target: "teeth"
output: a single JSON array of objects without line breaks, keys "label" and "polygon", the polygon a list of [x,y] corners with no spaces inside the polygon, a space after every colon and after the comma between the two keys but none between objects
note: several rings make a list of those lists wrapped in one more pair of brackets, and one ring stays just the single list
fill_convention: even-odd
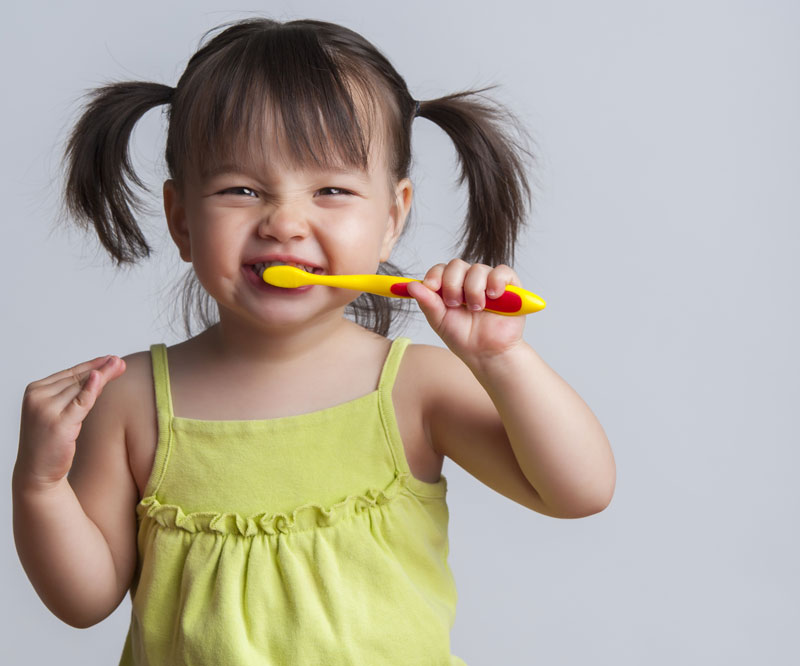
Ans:
[{"label": "teeth", "polygon": [[286,265],[298,268],[310,273],[321,273],[321,269],[317,269],[311,266],[296,264],[292,262],[274,261],[269,261],[267,262],[257,263],[252,266],[253,271],[260,277],[262,277],[264,270],[268,267],[280,265]]}]

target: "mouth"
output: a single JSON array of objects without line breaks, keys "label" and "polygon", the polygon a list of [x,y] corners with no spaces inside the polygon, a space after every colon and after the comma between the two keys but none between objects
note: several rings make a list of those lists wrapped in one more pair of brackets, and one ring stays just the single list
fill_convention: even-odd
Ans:
[{"label": "mouth", "polygon": [[298,264],[293,262],[289,262],[274,260],[276,261],[257,262],[259,263],[249,264],[250,269],[262,280],[264,271],[267,267],[285,265],[298,268],[307,272],[320,275],[324,273],[323,269],[319,267],[308,265]]}]

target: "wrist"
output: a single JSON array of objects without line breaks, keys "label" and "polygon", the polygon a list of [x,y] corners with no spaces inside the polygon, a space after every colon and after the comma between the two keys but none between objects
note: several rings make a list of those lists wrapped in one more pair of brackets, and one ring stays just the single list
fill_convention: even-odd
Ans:
[{"label": "wrist", "polygon": [[58,491],[65,485],[69,485],[66,476],[54,481],[52,480],[43,480],[35,475],[28,472],[18,464],[14,468],[12,475],[12,495],[20,497],[29,497],[45,495]]},{"label": "wrist", "polygon": [[507,376],[518,372],[521,367],[530,362],[531,355],[536,353],[524,340],[520,339],[506,348],[489,352],[484,352],[468,359],[462,359],[479,381],[483,384],[487,381],[496,381]]}]

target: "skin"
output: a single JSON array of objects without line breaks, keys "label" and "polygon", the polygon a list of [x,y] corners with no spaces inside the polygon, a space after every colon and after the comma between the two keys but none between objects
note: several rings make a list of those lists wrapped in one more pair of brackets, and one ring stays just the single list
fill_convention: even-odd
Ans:
[{"label": "skin", "polygon": [[[220,323],[168,350],[174,411],[180,416],[213,420],[270,418],[319,410],[374,391],[390,342],[343,318],[344,307],[357,296],[355,292],[316,286],[304,292],[266,293],[249,282],[244,264],[253,257],[288,252],[330,273],[370,273],[388,259],[405,223],[414,193],[409,180],[390,183],[384,154],[376,147],[368,172],[333,173],[294,168],[277,159],[204,178],[190,173],[185,183],[164,183],[166,221],[180,257],[191,264],[204,287],[220,306]],[[586,517],[607,507],[615,487],[615,464],[605,432],[585,402],[522,338],[526,317],[507,317],[484,312],[485,293],[496,294],[520,280],[509,266],[471,265],[457,259],[431,267],[422,283],[410,283],[409,292],[447,348],[411,344],[403,358],[392,397],[410,469],[417,478],[435,483],[446,455],[499,494],[542,514],[564,518]],[[149,478],[157,435],[152,392],[149,352],[93,359],[28,385],[23,401],[19,451],[13,479],[15,539],[22,564],[45,605],[72,626],[93,626],[113,611],[128,591],[137,565],[135,507]]]}]

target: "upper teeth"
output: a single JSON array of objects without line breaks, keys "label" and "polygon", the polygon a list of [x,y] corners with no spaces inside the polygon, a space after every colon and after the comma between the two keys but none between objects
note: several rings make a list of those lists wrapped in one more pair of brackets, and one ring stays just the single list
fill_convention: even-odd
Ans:
[{"label": "upper teeth", "polygon": [[267,262],[257,263],[253,265],[253,269],[259,276],[263,275],[264,270],[268,267],[279,265],[286,265],[295,267],[311,273],[317,272],[316,271],[315,267],[311,266],[297,264],[292,262],[276,261],[269,261]]}]

